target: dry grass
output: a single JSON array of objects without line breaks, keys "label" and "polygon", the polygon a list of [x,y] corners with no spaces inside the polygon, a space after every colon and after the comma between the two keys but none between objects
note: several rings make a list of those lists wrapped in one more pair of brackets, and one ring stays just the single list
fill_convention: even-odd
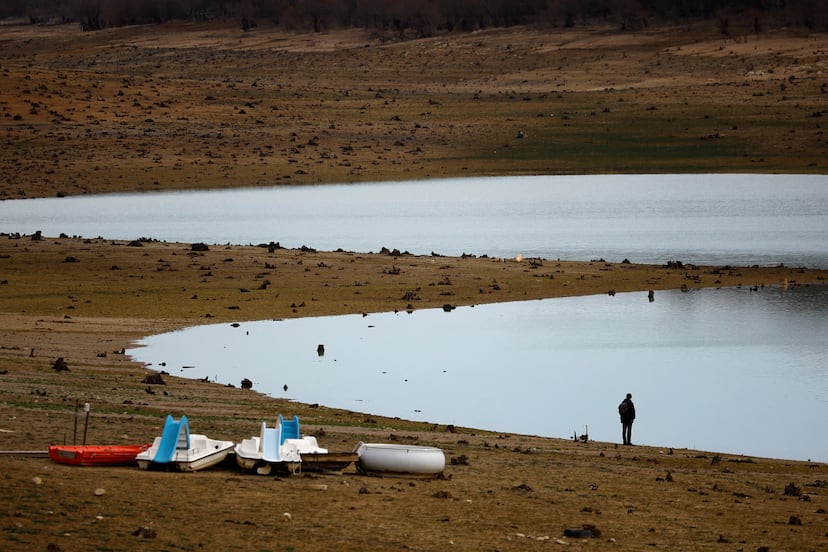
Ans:
[{"label": "dry grass", "polygon": [[0,266],[3,276],[0,312],[10,315],[63,318],[162,319],[174,325],[241,320],[252,320],[428,308],[447,304],[464,305],[641,290],[764,285],[824,282],[827,271],[784,267],[737,267],[659,266],[598,261],[578,262],[536,259],[520,260],[469,256],[461,258],[384,253],[329,252],[250,246],[212,245],[204,252],[189,244],[152,241],[128,242],[99,239],[8,237],[0,237]]},{"label": "dry grass", "polygon": [[[828,468],[824,464],[738,457],[662,447],[626,447],[437,426],[290,402],[235,388],[165,376],[168,384],[147,390],[146,369],[127,360],[120,351],[141,336],[200,323],[393,310],[635,290],[688,287],[825,282],[825,271],[778,268],[668,268],[625,264],[509,261],[211,246],[209,251],[193,251],[188,244],[144,242],[141,247],[107,240],[0,238],[0,450],[42,449],[72,437],[75,402],[91,402],[90,443],[144,442],[159,434],[165,414],[188,414],[194,431],[237,441],[252,434],[261,421],[292,413],[331,450],[350,450],[358,440],[400,440],[441,446],[450,458],[467,457],[438,480],[363,477],[350,470],[341,476],[254,477],[223,468],[191,474],[155,473],[126,468],[75,469],[24,456],[0,456],[4,483],[0,496],[0,547],[4,550],[390,550],[530,550],[569,545],[581,548],[716,550],[825,550],[828,546]],[[822,131],[825,36],[778,32],[724,40],[706,28],[658,29],[626,34],[605,29],[489,31],[386,44],[352,30],[324,35],[290,35],[262,28],[246,34],[230,26],[167,25],[80,33],[73,27],[3,26],[0,36],[0,198],[14,198],[123,191],[377,180],[451,175],[621,171],[754,171],[825,172],[826,143]],[[584,540],[563,537],[564,529],[585,524],[601,529],[601,537]],[[132,535],[142,525],[157,531],[154,540]],[[49,367],[61,355],[71,371],[57,373]]]},{"label": "dry grass", "polygon": [[733,26],[733,38],[721,38],[714,25],[621,33],[609,28],[492,30],[388,44],[354,30],[317,35],[288,34],[263,27],[247,33],[231,25],[172,24],[82,33],[74,26],[50,28],[5,26],[0,44],[0,130],[5,134],[0,164],[5,177],[0,186],[0,198],[129,191],[406,179],[476,174],[535,174],[617,172],[824,172],[828,145],[819,124],[825,112],[825,36],[782,31],[751,35]]}]

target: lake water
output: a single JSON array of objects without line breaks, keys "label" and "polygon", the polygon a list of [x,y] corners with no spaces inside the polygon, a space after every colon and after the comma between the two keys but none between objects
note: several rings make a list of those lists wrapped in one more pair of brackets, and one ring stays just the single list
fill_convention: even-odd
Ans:
[{"label": "lake water", "polygon": [[[633,394],[638,413],[632,441],[643,444],[828,462],[828,441],[824,424],[828,416],[828,285],[790,288],[734,289],[659,292],[650,304],[646,292],[465,307],[447,313],[437,309],[363,316],[357,315],[204,326],[147,338],[129,355],[175,374],[239,385],[242,378],[252,379],[256,390],[275,396],[381,415],[494,430],[565,438],[588,431],[593,440],[620,442],[620,427],[616,406],[628,391]],[[317,356],[317,344],[325,344],[325,356]]]},{"label": "lake water", "polygon": [[276,242],[291,249],[305,245],[322,250],[379,251],[383,246],[417,254],[516,256],[585,260],[598,259],[660,264],[672,259],[698,264],[775,265],[828,267],[828,176],[778,175],[607,175],[476,178],[387,183],[274,188],[200,192],[91,196],[0,202],[0,232],[32,233],[40,229],[47,236],[66,235],[130,240],[145,236],[166,241],[245,244]]},{"label": "lake water", "polygon": [[[633,392],[640,413],[632,438],[646,444],[828,461],[828,439],[821,423],[828,418],[828,373],[826,365],[828,302],[824,286],[807,288],[659,293],[653,304],[640,294],[565,299],[398,314],[308,319],[201,328],[147,339],[148,347],[132,351],[139,360],[181,367],[180,374],[238,384],[244,376],[254,380],[257,389],[280,396],[286,383],[291,398],[372,413],[504,431],[565,437],[588,430],[594,440],[619,440],[616,406],[626,392]],[[280,242],[283,246],[366,252],[388,247],[419,254],[514,256],[655,263],[677,260],[696,264],[777,265],[828,268],[828,175],[607,175],[481,178],[180,193],[91,196],[0,202],[0,232],[130,239],[149,237],[166,241],[247,244]],[[315,355],[319,342],[329,350],[323,358]]]}]

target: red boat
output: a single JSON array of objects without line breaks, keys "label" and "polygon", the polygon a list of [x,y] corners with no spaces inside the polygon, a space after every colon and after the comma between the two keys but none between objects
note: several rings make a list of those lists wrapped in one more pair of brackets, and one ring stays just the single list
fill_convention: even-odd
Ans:
[{"label": "red boat", "polygon": [[83,466],[111,466],[136,464],[136,455],[150,448],[151,444],[140,444],[138,445],[54,445],[49,447],[49,455],[52,461],[63,464]]}]

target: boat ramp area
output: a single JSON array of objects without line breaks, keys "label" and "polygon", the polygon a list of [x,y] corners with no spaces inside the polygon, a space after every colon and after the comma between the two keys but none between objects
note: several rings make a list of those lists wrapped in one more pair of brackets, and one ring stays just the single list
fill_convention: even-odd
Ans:
[{"label": "boat ramp area", "polygon": [[334,452],[320,446],[315,436],[301,435],[299,417],[284,418],[281,413],[273,427],[262,421],[257,433],[238,442],[210,438],[202,434],[191,433],[188,418],[167,416],[162,433],[150,443],[107,445],[66,445],[53,445],[46,451],[5,451],[0,454],[33,457],[48,457],[56,463],[78,466],[137,466],[142,469],[188,472],[217,467],[233,468],[246,473],[261,475],[289,475],[301,472],[341,473],[353,465],[357,472],[368,475],[387,475],[429,477],[440,476],[445,468],[445,456],[442,448],[400,444],[358,442],[352,451]]}]

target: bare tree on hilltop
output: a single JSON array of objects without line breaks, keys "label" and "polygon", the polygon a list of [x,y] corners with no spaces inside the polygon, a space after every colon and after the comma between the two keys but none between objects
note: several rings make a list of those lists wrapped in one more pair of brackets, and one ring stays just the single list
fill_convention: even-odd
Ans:
[{"label": "bare tree on hilltop", "polygon": [[795,25],[823,31],[828,29],[828,3],[824,0],[172,0],[0,0],[0,18],[26,17],[33,23],[75,21],[89,31],[111,26],[153,23],[175,20],[235,19],[246,24],[246,31],[254,28],[253,21],[267,21],[288,29],[318,32],[336,28],[363,28],[376,30],[398,39],[430,35],[440,32],[467,31],[485,28],[524,25],[559,27],[580,25],[595,21],[611,21],[623,28],[646,25],[648,20],[673,21],[703,19],[718,21],[721,31],[726,34],[734,23],[758,30],[764,25]]}]

